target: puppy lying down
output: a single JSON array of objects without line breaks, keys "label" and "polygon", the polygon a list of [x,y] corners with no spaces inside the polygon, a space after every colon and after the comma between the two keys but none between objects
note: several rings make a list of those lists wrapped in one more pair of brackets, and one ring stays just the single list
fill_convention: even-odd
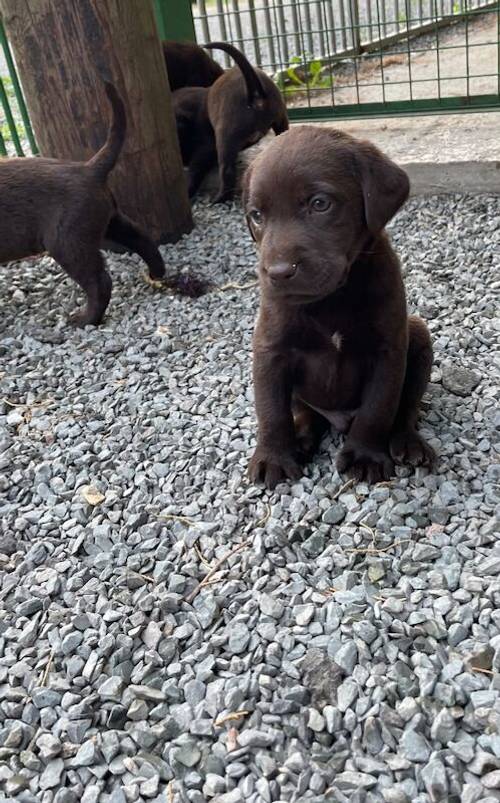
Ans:
[{"label": "puppy lying down", "polygon": [[406,173],[371,144],[331,129],[300,125],[279,136],[256,158],[244,177],[243,201],[249,227],[259,249],[260,308],[254,336],[253,367],[259,440],[248,471],[253,482],[261,479],[271,488],[284,479],[297,479],[302,473],[301,464],[312,456],[330,423],[347,436],[337,459],[338,471],[356,479],[378,482],[392,476],[395,462],[431,466],[435,453],[417,432],[418,408],[430,376],[433,352],[426,324],[417,316],[408,316],[400,265],[383,228],[408,198],[409,182]]},{"label": "puppy lying down", "polygon": [[147,264],[151,279],[163,279],[165,272],[164,262],[155,244],[142,229],[119,210],[106,182],[108,175],[115,165],[123,145],[126,129],[126,118],[124,105],[115,87],[106,82],[105,89],[112,108],[113,116],[106,143],[98,153],[87,162],[68,162],[45,158],[17,158],[0,160],[0,263],[15,261],[46,251],[84,291],[87,297],[86,308],[72,316],[72,322],[81,326],[100,323],[110,300],[112,283],[100,251],[105,238],[139,254]]}]

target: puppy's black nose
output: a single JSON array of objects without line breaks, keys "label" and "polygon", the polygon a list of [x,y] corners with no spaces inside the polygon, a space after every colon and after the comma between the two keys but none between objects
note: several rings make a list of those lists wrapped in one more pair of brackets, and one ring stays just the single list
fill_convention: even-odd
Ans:
[{"label": "puppy's black nose", "polygon": [[296,263],[292,263],[285,261],[280,261],[272,264],[267,268],[267,272],[270,278],[274,280],[289,279],[296,273],[297,267]]}]

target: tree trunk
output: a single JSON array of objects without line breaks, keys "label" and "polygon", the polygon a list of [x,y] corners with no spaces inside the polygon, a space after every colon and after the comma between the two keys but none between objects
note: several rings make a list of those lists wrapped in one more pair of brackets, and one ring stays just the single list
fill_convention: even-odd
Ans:
[{"label": "tree trunk", "polygon": [[85,160],[98,150],[105,141],[111,111],[103,91],[102,79],[111,80],[122,96],[127,110],[127,137],[121,156],[109,182],[121,209],[145,228],[157,242],[174,241],[193,227],[192,218],[178,144],[167,76],[150,0],[5,0],[0,0],[0,11],[15,57],[40,151],[43,156],[72,160]]}]

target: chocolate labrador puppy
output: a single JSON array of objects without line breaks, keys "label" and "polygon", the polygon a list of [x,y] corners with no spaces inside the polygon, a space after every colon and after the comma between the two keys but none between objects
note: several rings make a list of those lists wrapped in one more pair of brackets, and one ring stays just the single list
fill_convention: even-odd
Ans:
[{"label": "chocolate labrador puppy", "polygon": [[259,439],[249,469],[252,481],[262,480],[271,488],[285,478],[296,479],[302,474],[300,464],[311,457],[330,422],[347,437],[337,459],[338,471],[356,479],[377,482],[392,476],[395,462],[416,465],[432,465],[434,452],[417,432],[418,407],[430,376],[432,349],[428,328],[420,318],[407,315],[405,295],[399,263],[383,228],[408,198],[409,182],[406,173],[371,144],[331,129],[300,126],[279,137],[253,161],[244,178],[244,202],[249,228],[260,250],[259,274],[261,302],[254,338],[253,366]]},{"label": "chocolate labrador puppy", "polygon": [[220,186],[215,202],[230,200],[233,196],[236,186],[236,166],[238,153],[257,142],[272,128],[276,136],[289,128],[285,104],[277,87],[265,73],[252,67],[244,55],[234,47],[226,43],[217,42],[204,46],[223,50],[231,55],[237,66],[226,71],[208,88],[197,87],[180,89],[173,93],[173,100],[179,140],[184,164],[189,166],[189,196],[194,195],[208,171],[218,163]]},{"label": "chocolate labrador puppy", "polygon": [[171,92],[184,87],[210,87],[224,72],[222,67],[204,51],[202,47],[193,42],[180,42],[167,40],[162,42],[162,45]]},{"label": "chocolate labrador puppy", "polygon": [[100,323],[110,300],[112,283],[100,251],[106,238],[140,255],[147,264],[152,279],[163,279],[165,267],[160,253],[148,235],[118,209],[106,181],[118,158],[125,138],[126,124],[125,107],[115,87],[106,82],[105,89],[112,108],[113,117],[106,142],[99,152],[87,162],[68,162],[45,158],[16,158],[0,161],[0,263],[14,261],[47,251],[88,296],[86,308],[72,316],[71,322],[81,326]]}]

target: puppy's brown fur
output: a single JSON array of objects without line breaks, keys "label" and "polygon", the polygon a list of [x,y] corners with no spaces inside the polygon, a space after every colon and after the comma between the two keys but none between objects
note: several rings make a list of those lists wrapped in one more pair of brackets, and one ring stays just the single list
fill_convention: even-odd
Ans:
[{"label": "puppy's brown fur", "polygon": [[110,300],[112,283],[100,251],[104,239],[111,240],[140,255],[148,265],[151,278],[160,279],[164,277],[165,267],[159,251],[144,231],[118,210],[106,181],[117,160],[125,138],[126,124],[125,107],[113,84],[105,83],[105,89],[113,111],[113,117],[105,146],[88,162],[67,162],[44,158],[25,158],[7,159],[0,162],[0,263],[18,260],[46,251],[53,257],[72,279],[78,283],[87,295],[87,307],[73,316],[72,322],[78,325],[99,324]]},{"label": "puppy's brown fur", "polygon": [[184,164],[189,166],[189,192],[192,197],[199,187],[205,175],[215,164],[219,165],[219,191],[214,201],[219,202],[229,200],[233,197],[236,186],[236,165],[239,152],[259,141],[271,127],[277,136],[289,127],[285,104],[277,87],[265,73],[252,67],[244,55],[231,45],[224,43],[211,43],[205,47],[221,49],[229,53],[238,65],[228,70],[209,88],[185,88],[173,93],[173,99],[178,133]]},{"label": "puppy's brown fur", "polygon": [[252,481],[262,478],[270,488],[285,478],[297,479],[301,474],[300,463],[312,455],[330,422],[347,435],[337,460],[338,470],[356,479],[376,482],[392,476],[395,461],[431,465],[434,454],[416,430],[419,403],[428,382],[432,360],[431,338],[423,321],[415,316],[408,317],[400,266],[383,228],[407,199],[410,184],[405,173],[372,145],[336,131],[301,125],[275,140],[251,165],[244,179],[244,202],[250,229],[259,247],[260,310],[255,331],[253,365],[259,441],[249,467]]},{"label": "puppy's brown fur", "polygon": [[200,46],[193,42],[180,42],[167,40],[162,42],[162,45],[171,92],[184,87],[210,87],[224,72],[222,67],[203,50]]}]

